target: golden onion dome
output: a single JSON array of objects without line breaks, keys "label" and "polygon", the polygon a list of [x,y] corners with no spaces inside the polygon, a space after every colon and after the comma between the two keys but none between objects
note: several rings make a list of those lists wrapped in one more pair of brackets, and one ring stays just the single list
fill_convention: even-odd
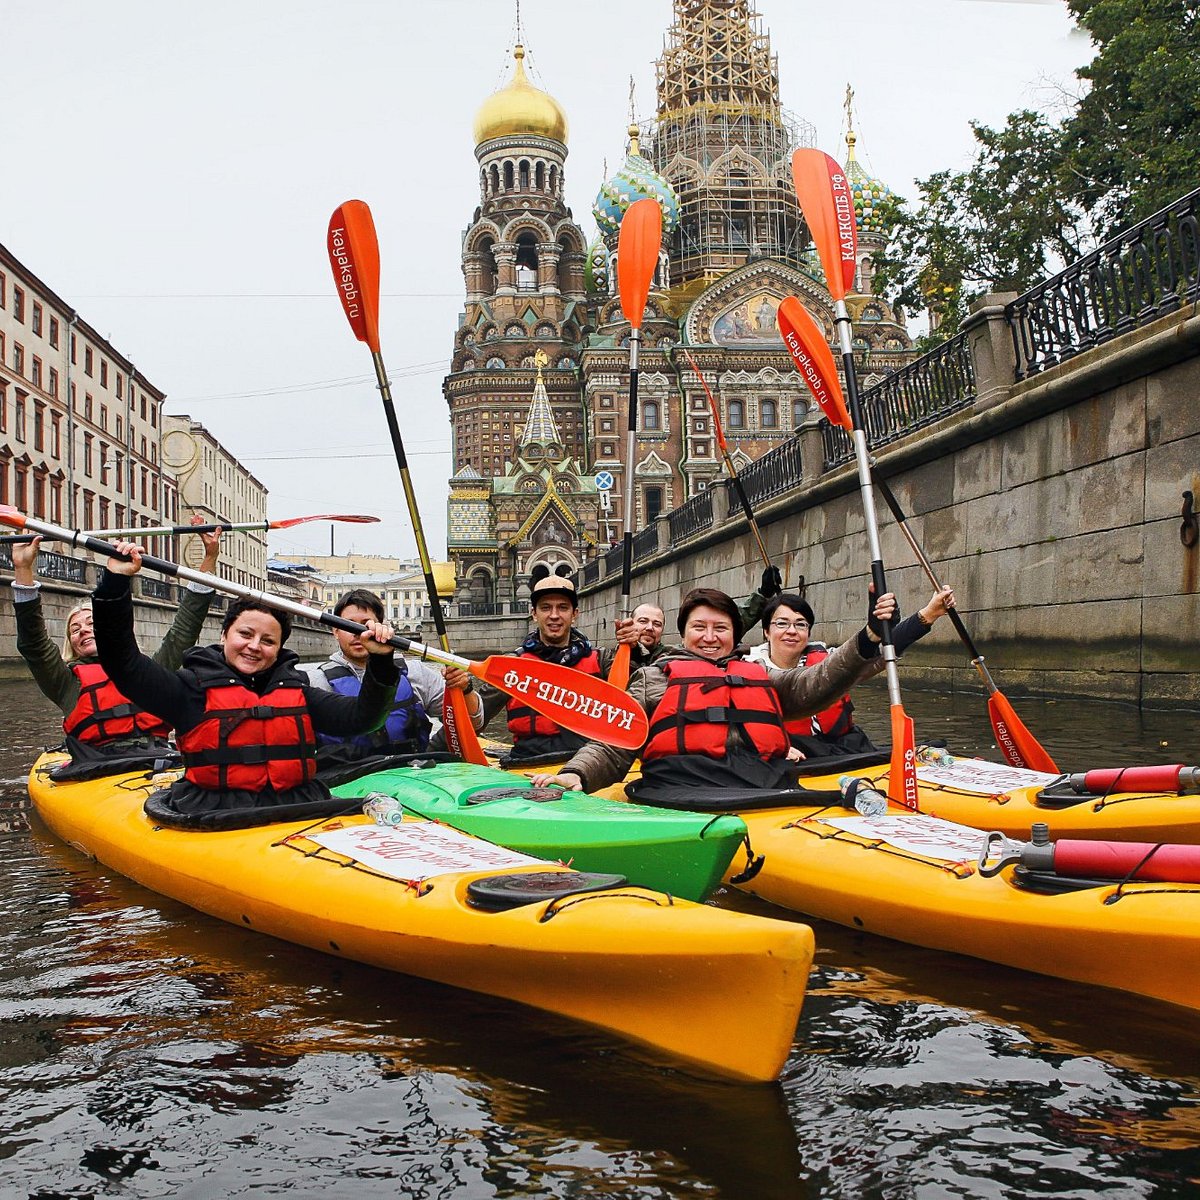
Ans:
[{"label": "golden onion dome", "polygon": [[568,127],[566,116],[560,105],[547,93],[533,86],[526,77],[523,62],[526,53],[522,44],[514,47],[515,70],[510,83],[490,96],[479,109],[474,124],[476,146],[495,138],[520,134],[533,134],[566,143]]}]

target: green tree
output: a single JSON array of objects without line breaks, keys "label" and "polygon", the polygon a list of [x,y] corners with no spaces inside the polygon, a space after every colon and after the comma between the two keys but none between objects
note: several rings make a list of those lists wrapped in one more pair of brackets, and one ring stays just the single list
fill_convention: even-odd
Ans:
[{"label": "green tree", "polygon": [[1022,290],[1200,184],[1200,0],[1068,0],[1070,10],[1098,47],[1095,59],[1077,74],[1090,87],[1060,123],[1028,110],[1011,114],[1001,129],[972,124],[978,150],[969,171],[943,171],[919,181],[916,207],[895,206],[892,242],[876,263],[878,286],[895,302],[909,309],[928,309],[933,327],[925,346],[952,336],[974,297],[990,291]]}]

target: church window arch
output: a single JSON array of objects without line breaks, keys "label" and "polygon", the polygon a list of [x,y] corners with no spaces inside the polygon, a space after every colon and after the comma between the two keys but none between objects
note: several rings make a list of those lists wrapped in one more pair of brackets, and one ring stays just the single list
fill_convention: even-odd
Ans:
[{"label": "church window arch", "polygon": [[503,177],[505,190],[511,190],[514,185],[514,170],[512,161],[505,161],[503,168]]},{"label": "church window arch", "polygon": [[646,401],[642,406],[642,431],[658,431],[661,427],[661,418],[659,404],[655,401]]},{"label": "church window arch", "polygon": [[538,239],[534,233],[527,230],[518,235],[516,242],[516,273],[517,287],[519,291],[536,291],[538,287]]},{"label": "church window arch", "polygon": [[549,189],[552,194],[558,195],[558,170],[556,166],[552,164],[549,169]]},{"label": "church window arch", "polygon": [[481,193],[482,195],[486,196],[488,192],[488,181],[486,169],[481,168],[479,180]]},{"label": "church window arch", "polygon": [[735,399],[728,401],[728,424],[731,429],[741,429],[745,428],[745,412],[744,401]]},{"label": "church window arch", "polygon": [[518,174],[518,182],[520,190],[529,190],[530,184],[530,164],[528,159],[523,159],[519,161]]},{"label": "church window arch", "polygon": [[773,429],[778,428],[778,409],[777,402],[772,399],[763,399],[760,404],[760,422],[763,429]]},{"label": "church window arch", "polygon": [[496,269],[494,255],[494,239],[489,236],[484,236],[477,244],[476,248],[480,256],[479,270],[480,274],[479,284],[481,293],[485,295],[494,295],[496,284]]},{"label": "church window arch", "polygon": [[538,191],[545,191],[545,163],[539,160],[536,164],[535,171],[535,186]]},{"label": "church window arch", "polygon": [[498,164],[493,163],[490,168],[489,177],[490,175],[490,194],[494,196],[500,191],[500,176]]},{"label": "church window arch", "polygon": [[802,398],[794,398],[792,401],[792,420],[793,426],[797,428],[805,421],[808,411],[808,402]]}]

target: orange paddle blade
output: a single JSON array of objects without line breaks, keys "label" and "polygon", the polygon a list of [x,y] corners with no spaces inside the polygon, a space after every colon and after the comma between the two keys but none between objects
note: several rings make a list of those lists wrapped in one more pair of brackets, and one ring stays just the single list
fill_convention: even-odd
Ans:
[{"label": "orange paddle blade", "polygon": [[27,517],[16,508],[10,505],[0,505],[0,523],[19,530],[25,528]]},{"label": "orange paddle blade", "polygon": [[646,714],[633,698],[603,679],[588,675],[573,668],[546,662],[531,656],[492,656],[480,663],[471,663],[469,669],[473,674],[512,696],[557,724],[589,740],[601,741],[625,749],[640,749],[645,742],[648,730]]},{"label": "orange paddle blade", "polygon": [[380,280],[380,263],[377,237],[371,212],[367,204],[359,199],[344,202],[335,210],[329,222],[327,247],[335,281],[346,316],[357,339],[367,344],[373,353],[379,353],[378,319]]},{"label": "orange paddle blade", "polygon": [[891,725],[892,741],[888,793],[891,799],[912,811],[919,811],[919,797],[916,773],[915,739],[913,722],[900,705],[892,705],[891,710]]},{"label": "orange paddle blade", "polygon": [[852,432],[853,425],[844,400],[831,349],[816,322],[796,297],[787,297],[781,302],[777,311],[777,321],[781,334],[799,372],[825,415],[831,423]]},{"label": "orange paddle blade", "polygon": [[997,690],[989,696],[988,705],[989,715],[999,748],[1013,766],[1057,774],[1059,770],[1054,761],[1016,714],[1007,698]]},{"label": "orange paddle blade", "polygon": [[607,678],[611,685],[623,691],[627,688],[631,672],[631,657],[632,647],[628,644],[619,644]]},{"label": "orange paddle blade", "polygon": [[829,291],[835,299],[841,300],[853,287],[857,263],[857,244],[856,221],[848,179],[839,162],[818,149],[798,149],[793,153],[792,170],[795,190],[824,270]]},{"label": "orange paddle blade", "polygon": [[442,716],[443,728],[448,749],[465,761],[481,765],[488,765],[488,760],[480,744],[472,723],[465,695],[461,689],[446,687],[444,691]]},{"label": "orange paddle blade", "polygon": [[622,311],[632,328],[640,329],[651,283],[658,261],[662,235],[662,211],[658,201],[647,197],[633,203],[626,211],[621,221],[618,238],[617,271],[618,290]]},{"label": "orange paddle blade", "polygon": [[279,520],[270,522],[271,528],[280,529],[290,528],[300,524],[321,521],[348,523],[378,523],[380,518],[373,516],[361,514],[320,514]]}]

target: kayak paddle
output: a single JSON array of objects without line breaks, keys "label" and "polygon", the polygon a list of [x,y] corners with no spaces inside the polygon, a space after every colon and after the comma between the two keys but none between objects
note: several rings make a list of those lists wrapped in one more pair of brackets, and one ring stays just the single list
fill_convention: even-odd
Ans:
[{"label": "kayak paddle", "polygon": [[[327,248],[335,282],[345,313],[356,338],[367,344],[371,352],[390,436],[417,545],[434,623],[442,650],[449,651],[448,636],[422,524],[380,346],[378,326],[380,278],[380,258],[376,231],[369,206],[361,200],[350,200],[339,206],[329,219]],[[476,735],[463,691],[448,686],[444,688],[442,717],[448,749],[466,760],[483,766],[488,762]]]},{"label": "kayak paddle", "polygon": [[[407,654],[466,670],[479,679],[508,694],[519,695],[523,703],[559,725],[587,739],[601,741],[626,749],[638,749],[645,743],[648,727],[646,715],[634,699],[604,680],[570,668],[528,656],[491,656],[480,663],[394,634],[388,643]],[[359,635],[367,630],[364,625],[277,595],[143,553],[142,565],[160,574],[195,583]],[[0,504],[0,524],[55,539],[107,557],[128,558],[106,541],[27,516],[12,506]]]},{"label": "kayak paddle", "polygon": [[[662,211],[657,201],[648,197],[635,201],[626,211],[621,222],[618,237],[617,272],[619,298],[623,314],[630,325],[629,356],[630,378],[626,448],[624,467],[622,596],[623,616],[628,619],[632,614],[630,598],[635,504],[634,481],[638,411],[638,355],[644,311],[661,247],[662,227]],[[627,687],[630,672],[632,647],[628,644],[620,644],[607,678],[617,687]]]},{"label": "kayak paddle", "polygon": [[[360,514],[320,514],[272,521],[260,521],[239,523],[221,522],[186,525],[100,529],[83,531],[87,536],[100,537],[134,537],[165,536],[235,531],[266,531],[291,528],[300,524],[321,521],[364,524],[380,522],[378,517]],[[20,535],[10,535],[0,539],[0,545],[30,540]]]}]

